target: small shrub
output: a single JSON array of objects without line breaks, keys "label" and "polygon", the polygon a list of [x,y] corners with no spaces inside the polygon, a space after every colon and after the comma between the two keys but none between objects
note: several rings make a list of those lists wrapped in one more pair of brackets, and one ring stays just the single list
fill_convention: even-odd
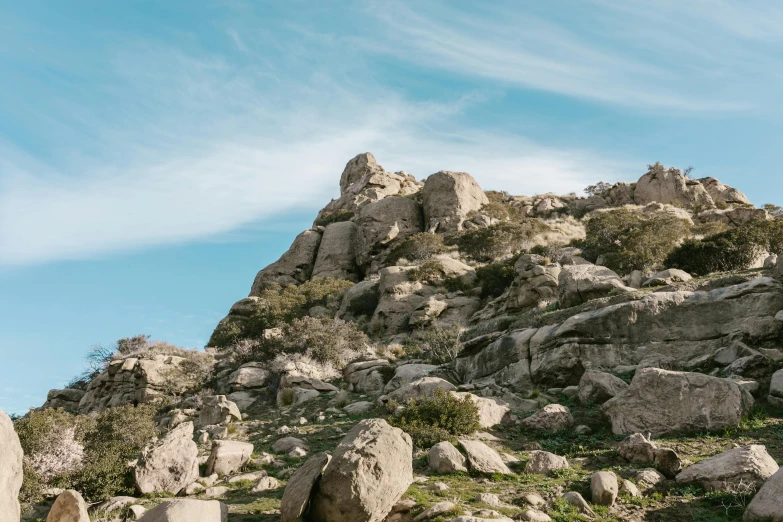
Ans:
[{"label": "small shrub", "polygon": [[281,405],[287,407],[292,405],[294,401],[295,396],[294,395],[294,391],[290,388],[284,388],[281,392],[280,397],[280,401]]},{"label": "small shrub", "polygon": [[342,367],[348,359],[364,348],[368,341],[366,335],[358,329],[354,323],[336,319],[331,319],[303,317],[283,326],[281,334],[279,338],[267,341],[269,348],[266,354],[267,358],[272,358],[279,354],[304,354],[309,356],[317,362]]},{"label": "small shrub", "polygon": [[622,208],[609,211],[596,213],[586,224],[586,236],[582,244],[583,252],[586,257],[594,261],[601,256],[605,266],[620,273],[628,273],[634,270],[648,270],[660,267],[668,255],[690,231],[688,223],[671,215],[663,213],[649,215]]},{"label": "small shrub", "polygon": [[420,282],[428,284],[438,284],[445,278],[445,270],[443,265],[440,261],[434,260],[427,260],[420,265],[408,271],[407,276],[411,281]]},{"label": "small shrub", "polygon": [[433,233],[421,232],[411,236],[392,249],[387,258],[387,264],[393,265],[403,258],[409,261],[416,261],[425,260],[430,258],[445,251],[446,247],[442,236]]},{"label": "small shrub", "polygon": [[354,214],[352,211],[346,210],[338,210],[331,212],[327,212],[318,217],[314,224],[317,226],[327,226],[330,224],[338,222],[348,221],[353,218]]},{"label": "small shrub", "polygon": [[411,435],[414,445],[419,448],[426,448],[445,440],[453,440],[456,436],[470,434],[480,428],[479,421],[478,409],[469,396],[459,398],[440,389],[436,389],[432,397],[419,401],[411,400],[406,409],[388,419],[390,423]]},{"label": "small shrub", "polygon": [[709,237],[729,230],[729,226],[724,223],[720,222],[711,222],[695,225],[691,229],[691,233],[695,236]]},{"label": "small shrub", "polygon": [[488,298],[500,297],[512,283],[516,276],[516,271],[513,262],[501,262],[487,265],[476,269],[477,282],[481,287],[481,298]]},{"label": "small shrub", "polygon": [[600,181],[594,185],[590,185],[584,189],[585,194],[589,196],[603,196],[610,191],[613,185],[606,182]]},{"label": "small shrub", "polygon": [[442,364],[451,362],[456,358],[463,348],[460,338],[461,328],[457,325],[444,326],[441,323],[435,322],[421,334],[422,344],[422,350],[432,364]]},{"label": "small shrub", "polygon": [[473,289],[473,286],[461,277],[455,276],[447,278],[443,281],[443,285],[447,291],[452,292],[457,292],[459,291],[467,293]]},{"label": "small shrub", "polygon": [[502,221],[507,220],[517,221],[521,218],[519,208],[511,204],[512,197],[507,192],[501,191],[484,191],[490,203],[483,206],[479,213]]},{"label": "small shrub", "polygon": [[379,303],[380,295],[377,289],[375,291],[369,292],[365,292],[351,301],[348,306],[348,311],[355,316],[372,316]]},{"label": "small shrub", "polygon": [[508,257],[521,250],[526,242],[531,240],[536,235],[544,232],[550,228],[540,219],[526,219],[519,223],[513,222],[501,222],[488,227],[469,230],[461,233],[453,240],[463,255],[475,261],[491,261]]},{"label": "small shrub", "polygon": [[342,408],[348,404],[349,397],[347,390],[339,390],[336,394],[333,400],[332,400],[334,407],[338,408]]}]

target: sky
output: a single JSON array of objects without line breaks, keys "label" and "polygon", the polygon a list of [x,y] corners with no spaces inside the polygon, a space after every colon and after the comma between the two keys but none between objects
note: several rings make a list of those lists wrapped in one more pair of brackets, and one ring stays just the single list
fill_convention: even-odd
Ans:
[{"label": "sky", "polygon": [[247,295],[255,273],[278,257],[330,199],[339,195],[339,177],[347,160],[369,150],[388,171],[404,170],[422,179],[439,170],[469,171],[483,188],[521,194],[578,192],[598,181],[636,181],[654,161],[681,168],[693,166],[692,177],[713,176],[744,191],[755,204],[783,203],[779,158],[782,135],[783,5],[776,1],[732,0],[553,0],[546,2],[429,0],[355,1],[134,0],[130,1],[0,1],[0,409],[17,415],[43,403],[49,389],[62,387],[81,370],[89,347],[142,333],[186,347],[203,348],[214,326],[235,301]]}]

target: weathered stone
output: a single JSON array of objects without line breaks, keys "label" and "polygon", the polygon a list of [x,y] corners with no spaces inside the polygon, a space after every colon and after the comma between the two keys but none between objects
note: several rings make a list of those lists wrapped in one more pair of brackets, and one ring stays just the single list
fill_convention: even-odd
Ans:
[{"label": "weathered stone", "polygon": [[211,476],[214,472],[219,475],[229,475],[239,470],[248,463],[254,449],[252,444],[238,441],[219,440],[213,442],[211,453],[207,462],[207,469],[206,474]]},{"label": "weathered stone", "polygon": [[350,221],[331,223],[324,230],[313,269],[312,277],[326,277],[356,281],[359,277],[356,261],[355,245],[358,226]]},{"label": "weathered stone", "polygon": [[580,379],[578,395],[581,403],[586,404],[590,403],[601,404],[612,398],[629,387],[627,383],[621,379],[611,374],[597,371],[586,371]]},{"label": "weathered stone", "polygon": [[322,237],[321,233],[315,230],[306,230],[297,236],[288,251],[283,254],[280,259],[260,271],[255,279],[250,292],[250,296],[260,296],[263,290],[274,284],[285,286],[302,283],[310,279]]},{"label": "weathered stone", "polygon": [[748,522],[752,521],[767,522],[783,522],[783,469],[779,469],[774,475],[767,480],[756,494],[746,509],[742,520]]},{"label": "weathered stone", "polygon": [[641,489],[647,489],[651,488],[664,481],[665,481],[665,476],[658,471],[652,468],[648,468],[640,471],[635,475],[634,479]]},{"label": "weathered stone", "polygon": [[311,493],[331,459],[331,456],[325,453],[317,453],[309,458],[291,477],[287,483],[280,505],[281,522],[302,522],[302,518],[310,502]]},{"label": "weathered stone", "polygon": [[675,269],[668,269],[656,273],[652,275],[644,282],[643,286],[649,287],[650,286],[658,286],[669,285],[680,282],[686,282],[692,279],[692,276],[683,270]]},{"label": "weathered stone", "polygon": [[533,509],[526,509],[520,515],[522,520],[530,522],[551,522],[552,519],[546,514],[540,511]]},{"label": "weathered stone", "polygon": [[749,412],[753,405],[753,400],[749,393],[731,381],[697,373],[675,372],[652,368],[645,368],[636,373],[629,388],[605,403],[602,409],[611,419],[613,432],[617,434],[643,432],[650,432],[655,435],[677,432],[687,432],[721,430],[738,426],[742,416]]},{"label": "weathered stone", "polygon": [[694,483],[700,484],[705,490],[732,490],[741,485],[759,487],[770,477],[777,472],[779,467],[775,461],[767,452],[763,445],[749,445],[732,449],[713,457],[701,461],[686,468],[676,476],[677,482],[685,484]]},{"label": "weathered stone", "polygon": [[427,376],[434,370],[438,368],[438,365],[424,364],[404,364],[396,368],[393,376],[384,387],[384,392],[389,393],[401,387],[414,381]]},{"label": "weathered stone", "polygon": [[228,522],[228,507],[221,502],[213,500],[174,499],[172,500],[165,500],[157,506],[147,511],[139,520],[139,522]]},{"label": "weathered stone", "polygon": [[586,515],[590,517],[596,516],[592,509],[582,496],[577,492],[571,491],[563,495],[563,497],[569,504],[575,508],[582,514]]},{"label": "weathered stone", "polygon": [[[331,522],[339,520],[346,522],[379,522],[384,519],[413,481],[412,466],[412,443],[410,437],[400,429],[391,427],[383,419],[369,419],[360,422],[350,431],[335,449],[332,460],[326,468],[317,491],[311,500],[310,515],[314,522]],[[370,474],[364,470],[373,470]]]},{"label": "weathered stone", "polygon": [[282,387],[278,389],[276,400],[278,407],[292,407],[315,399],[319,397],[321,393],[316,390],[297,387],[286,388]]},{"label": "weathered stone", "polygon": [[356,233],[355,246],[356,261],[359,266],[367,269],[375,256],[394,242],[398,242],[422,231],[423,227],[421,209],[418,203],[411,199],[395,196],[390,196],[379,201],[368,204],[361,209],[355,219],[358,228]]},{"label": "weathered stone", "polygon": [[441,171],[428,177],[422,190],[424,221],[427,231],[447,234],[461,231],[463,223],[470,213],[481,209],[481,207],[489,202],[486,196],[472,176],[463,172],[455,172]]},{"label": "weathered stone", "polygon": [[70,413],[78,413],[79,404],[86,392],[85,390],[70,388],[66,388],[57,390],[59,389],[50,390],[47,396],[47,400],[42,407],[42,409],[46,409],[53,408],[53,409],[62,408]]},{"label": "weathered stone", "polygon": [[569,465],[567,459],[549,452],[543,451],[532,451],[530,459],[526,465],[525,470],[526,473],[535,474],[549,474],[553,471],[563,469],[568,469]]},{"label": "weathered stone", "polygon": [[570,265],[565,267],[560,271],[558,281],[559,300],[562,307],[572,307],[596,298],[614,294],[634,292],[636,290],[626,286],[620,277],[614,272],[606,267],[595,265]]},{"label": "weathered stone", "polygon": [[23,479],[23,451],[12,421],[4,412],[0,409],[0,522],[18,522],[20,515],[20,508],[18,499]]},{"label": "weathered stone", "polygon": [[459,443],[465,451],[469,468],[474,471],[480,473],[489,474],[498,473],[508,475],[512,474],[511,470],[507,467],[498,453],[494,450],[482,442],[474,440],[460,440]]},{"label": "weathered stone", "polygon": [[593,474],[591,478],[591,485],[592,503],[609,507],[613,506],[617,498],[619,491],[619,487],[616,475],[611,472],[605,472],[601,471]]},{"label": "weathered stone", "polygon": [[160,493],[169,493],[175,495],[199,477],[198,458],[198,445],[193,441],[194,427],[192,421],[180,424],[162,438],[145,447],[134,470],[134,477],[137,489],[143,494]]},{"label": "weathered stone", "polygon": [[731,204],[742,204],[746,205],[751,203],[747,196],[737,189],[729,186],[725,185],[715,178],[711,177],[706,177],[698,180],[708,193],[715,203],[720,202]]},{"label": "weathered stone", "polygon": [[433,446],[428,453],[428,464],[431,469],[438,473],[452,473],[460,471],[467,472],[466,461],[465,457],[448,441],[443,441]]},{"label": "weathered stone", "polygon": [[783,405],[783,369],[782,369],[775,372],[772,376],[770,383],[768,401],[774,404]]},{"label": "weathered stone", "polygon": [[501,399],[493,397],[479,397],[473,394],[464,392],[456,392],[452,391],[451,394],[461,399],[468,397],[474,404],[477,408],[479,416],[479,424],[481,428],[488,428],[502,423],[510,418],[511,409],[508,403]]},{"label": "weathered stone", "polygon": [[452,511],[456,508],[455,503],[448,501],[442,501],[434,504],[418,515],[413,519],[415,522],[427,520],[443,515]]},{"label": "weathered stone", "polygon": [[653,202],[691,207],[715,208],[714,202],[705,188],[699,181],[688,179],[680,170],[672,168],[667,170],[661,167],[659,171],[651,171],[642,176],[637,182],[634,192],[634,200],[637,205],[646,205]]},{"label": "weathered stone", "polygon": [[87,505],[80,493],[73,490],[67,490],[58,496],[48,514],[45,522],[91,522],[87,510]]},{"label": "weathered stone", "polygon": [[440,389],[446,392],[451,392],[457,390],[454,385],[443,379],[436,377],[424,377],[405,385],[380,398],[385,401],[394,400],[400,403],[406,403],[412,399],[419,400],[432,396],[436,389]]},{"label": "weathered stone", "polygon": [[228,400],[225,395],[217,395],[205,397],[200,411],[199,422],[200,426],[206,426],[230,423],[234,421],[242,421],[242,416],[236,404]]},{"label": "weathered stone", "polygon": [[368,412],[374,408],[374,404],[369,401],[360,401],[346,405],[342,408],[344,412],[350,415],[358,415],[363,414]]},{"label": "weathered stone", "polygon": [[300,439],[293,437],[285,437],[278,440],[273,444],[273,450],[277,453],[288,453],[296,448],[302,448],[306,450],[309,448],[306,442]]},{"label": "weathered stone", "polygon": [[271,490],[277,489],[281,486],[280,482],[276,479],[272,477],[267,476],[261,478],[257,484],[252,490],[253,493],[259,493]]},{"label": "weathered stone", "polygon": [[549,404],[531,416],[523,420],[521,424],[530,429],[545,431],[560,431],[574,426],[574,420],[569,409],[565,406],[557,404]]},{"label": "weathered stone", "polygon": [[262,367],[259,363],[251,362],[242,366],[229,375],[229,385],[233,391],[238,391],[250,389],[260,389],[266,387],[270,375],[269,371]]}]

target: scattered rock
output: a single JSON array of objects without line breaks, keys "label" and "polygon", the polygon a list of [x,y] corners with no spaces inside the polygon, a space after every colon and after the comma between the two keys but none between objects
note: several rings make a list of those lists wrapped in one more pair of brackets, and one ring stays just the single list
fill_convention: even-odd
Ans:
[{"label": "scattered rock", "polygon": [[285,437],[278,440],[274,443],[272,448],[274,452],[279,453],[288,453],[297,448],[301,448],[305,450],[305,451],[309,449],[307,443],[300,439],[294,437]]},{"label": "scattered rock", "polygon": [[743,517],[743,521],[783,522],[783,469],[780,469],[767,480],[756,494],[746,509]]},{"label": "scattered rock", "polygon": [[531,458],[526,465],[525,470],[526,473],[535,474],[548,474],[555,470],[568,469],[569,465],[567,459],[549,452],[543,451],[535,451],[531,453]]},{"label": "scattered rock", "polygon": [[608,268],[597,265],[585,264],[581,265],[570,265],[563,267],[559,274],[558,283],[558,300],[563,308],[575,306],[593,299],[613,294],[635,292],[633,288],[626,286],[618,274]]},{"label": "scattered rock", "polygon": [[520,515],[522,520],[532,522],[550,522],[552,519],[546,514],[540,511],[532,509],[526,509]]},{"label": "scattered rock", "polygon": [[317,453],[309,458],[291,477],[288,481],[280,504],[281,522],[297,522],[304,513],[309,503],[313,488],[319,481],[324,470],[331,460],[331,456],[325,453]]},{"label": "scattered rock", "polygon": [[225,395],[210,396],[205,398],[200,413],[199,422],[200,426],[209,426],[229,423],[242,420],[241,414],[236,404],[228,400]]},{"label": "scattered rock", "polygon": [[415,517],[413,521],[421,521],[428,520],[443,515],[452,511],[456,508],[455,504],[449,501],[442,501],[434,504]]},{"label": "scattered rock", "polygon": [[647,468],[638,472],[634,478],[635,482],[643,489],[648,489],[654,487],[665,480],[665,476],[657,470],[651,468]]},{"label": "scattered rock", "polygon": [[259,493],[270,490],[278,489],[281,485],[279,481],[275,478],[266,476],[261,478],[256,486],[252,490],[253,493]]},{"label": "scattered rock", "polygon": [[168,493],[175,495],[199,477],[198,458],[198,445],[193,441],[194,427],[192,421],[180,424],[162,438],[145,447],[134,470],[134,478],[136,486],[141,494]]},{"label": "scattered rock", "polygon": [[46,522],[90,522],[86,503],[82,497],[77,491],[71,490],[67,490],[60,494],[55,501],[46,519]]},{"label": "scattered rock", "polygon": [[401,404],[407,403],[410,399],[419,400],[429,397],[434,393],[436,389],[441,389],[447,392],[455,391],[457,387],[445,380],[437,377],[425,377],[402,386],[396,390],[380,398],[381,401],[395,400]]},{"label": "scattered rock", "polygon": [[366,413],[373,409],[374,405],[372,402],[366,401],[359,401],[354,403],[349,404],[342,408],[342,410],[350,415],[358,415]]},{"label": "scattered rock", "polygon": [[221,502],[213,500],[175,499],[173,500],[165,500],[157,506],[147,511],[139,520],[139,522],[228,522],[228,507]]},{"label": "scattered rock", "polygon": [[489,202],[486,196],[472,176],[463,172],[455,172],[441,171],[428,177],[421,192],[422,196],[425,226],[427,231],[447,234],[461,231],[463,223],[470,213],[481,209],[481,207]]},{"label": "scattered rock", "polygon": [[221,440],[213,442],[210,456],[207,462],[207,469],[206,474],[209,475],[216,473],[221,476],[225,475],[229,475],[239,470],[249,462],[254,448],[252,444],[243,442]]},{"label": "scattered rock", "polygon": [[713,457],[701,461],[686,468],[676,476],[676,482],[684,484],[695,483],[700,484],[705,490],[732,490],[741,485],[751,485],[756,488],[760,486],[770,477],[777,472],[779,467],[775,461],[767,452],[763,445],[749,445],[732,449]]},{"label": "scattered rock", "polygon": [[595,514],[590,506],[581,495],[577,492],[571,491],[563,495],[563,497],[569,504],[575,508],[582,514],[594,518]]},{"label": "scattered rock", "polygon": [[569,409],[565,406],[557,404],[549,404],[531,416],[523,420],[521,424],[530,429],[545,431],[559,431],[567,429],[574,425],[574,420]]},{"label": "scattered rock", "polygon": [[461,471],[467,472],[466,461],[465,457],[448,441],[443,441],[433,446],[428,453],[428,464],[431,469],[438,473],[451,473]]},{"label": "scattered rock", "polygon": [[465,451],[470,469],[479,473],[489,474],[498,473],[506,475],[513,474],[503,461],[499,454],[494,450],[482,442],[473,440],[460,440],[459,443]]},{"label": "scattered rock", "polygon": [[591,478],[591,491],[593,503],[604,506],[613,506],[617,498],[619,491],[619,487],[616,475],[611,472],[605,472],[601,471],[593,474]]},{"label": "scattered rock", "polygon": [[586,371],[580,379],[578,393],[579,399],[582,404],[586,404],[590,403],[601,404],[612,398],[629,387],[627,383],[621,379],[611,374],[597,371]]},{"label": "scattered rock", "polygon": [[643,285],[644,287],[670,285],[674,283],[691,281],[692,276],[683,270],[675,269],[668,269],[663,271],[655,273],[646,280]]}]

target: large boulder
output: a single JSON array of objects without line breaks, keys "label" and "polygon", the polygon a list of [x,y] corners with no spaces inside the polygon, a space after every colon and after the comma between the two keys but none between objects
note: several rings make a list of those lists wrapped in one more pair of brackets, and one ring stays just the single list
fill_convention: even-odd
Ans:
[{"label": "large boulder", "polygon": [[404,364],[396,368],[393,376],[384,387],[384,392],[389,393],[401,387],[421,378],[426,377],[439,367],[436,365],[417,363],[411,364]]},{"label": "large boulder", "polygon": [[410,328],[409,321],[414,311],[431,296],[437,293],[436,288],[418,281],[411,281],[408,273],[416,267],[391,266],[380,270],[379,287],[379,299],[370,324],[370,329],[387,336],[407,332]]},{"label": "large boulder", "polygon": [[309,505],[312,491],[320,479],[324,470],[331,460],[331,456],[325,453],[317,453],[309,458],[291,477],[288,481],[280,504],[281,522],[300,522]]},{"label": "large boulder", "polygon": [[220,476],[225,475],[229,475],[239,470],[249,462],[254,448],[253,444],[239,441],[221,440],[213,442],[210,455],[207,464],[206,476],[211,476],[214,472]]},{"label": "large boulder", "polygon": [[467,472],[466,461],[465,457],[448,441],[443,441],[431,447],[428,453],[428,464],[431,469],[438,473],[452,473],[460,471]]},{"label": "large boulder", "polygon": [[0,409],[0,522],[18,522],[20,515],[20,507],[18,499],[23,479],[23,451],[11,419]]},{"label": "large boulder", "polygon": [[686,468],[676,476],[676,482],[683,484],[698,484],[707,490],[732,490],[741,485],[757,488],[778,471],[779,467],[776,462],[767,452],[764,445],[749,445],[732,449],[713,457],[701,461]]},{"label": "large boulder", "polygon": [[661,165],[656,165],[638,180],[634,192],[634,200],[637,205],[646,205],[653,202],[683,206],[691,208],[714,208],[715,204],[705,187],[698,181],[687,178],[680,170],[672,168],[664,169]]},{"label": "large boulder", "polygon": [[589,403],[602,404],[628,388],[629,386],[625,381],[611,374],[598,371],[586,371],[581,378],[579,382],[578,396],[581,403],[585,404]]},{"label": "large boulder", "polygon": [[168,500],[149,510],[140,518],[138,522],[228,522],[228,507],[221,502],[214,500],[175,499]]},{"label": "large boulder", "polygon": [[525,467],[525,472],[531,474],[540,474],[547,475],[556,470],[568,469],[569,465],[566,458],[546,451],[532,451],[530,460],[529,460]]},{"label": "large boulder", "polygon": [[721,202],[729,204],[735,204],[746,205],[751,203],[745,194],[735,188],[725,185],[715,178],[711,177],[706,177],[698,180],[708,193],[715,203]]},{"label": "large boulder", "polygon": [[574,419],[568,407],[557,404],[549,404],[521,422],[522,426],[530,429],[542,431],[561,431],[570,428],[574,425]]},{"label": "large boulder", "polygon": [[169,493],[175,495],[199,477],[198,458],[198,445],[193,441],[194,427],[192,422],[185,422],[177,426],[162,438],[145,447],[134,470],[134,477],[137,489],[143,494],[162,493]]},{"label": "large boulder", "polygon": [[66,490],[58,496],[51,508],[45,522],[90,522],[86,503],[81,494],[74,490]]},{"label": "large boulder", "polygon": [[366,270],[375,256],[394,242],[399,242],[423,230],[421,207],[412,199],[396,196],[391,196],[365,206],[361,209],[355,219],[358,228],[355,240],[355,251],[357,264]]},{"label": "large boulder", "polygon": [[374,360],[352,362],[343,369],[343,376],[349,387],[353,391],[361,393],[367,393],[380,392],[384,387],[384,381],[382,369],[390,366],[389,360],[383,359],[372,359]]},{"label": "large boulder", "polygon": [[768,479],[754,497],[746,509],[742,520],[745,522],[783,522],[783,469],[779,469],[774,475]]},{"label": "large boulder", "polygon": [[496,451],[480,441],[474,440],[459,440],[459,443],[463,449],[466,455],[469,468],[477,473],[490,474],[498,473],[506,475],[513,474]]},{"label": "large boulder", "polygon": [[234,421],[241,421],[242,418],[239,409],[235,403],[227,399],[226,395],[217,395],[205,397],[200,411],[199,422],[200,426],[205,426],[221,424],[228,424]]},{"label": "large boulder", "polygon": [[570,265],[563,267],[558,276],[558,298],[562,308],[579,305],[593,299],[613,294],[635,292],[633,288],[626,286],[618,274],[606,267],[595,265],[585,264],[581,265]]},{"label": "large boulder", "polygon": [[266,387],[271,373],[263,367],[260,363],[255,362],[251,362],[243,365],[229,375],[228,383],[231,390],[235,392],[249,390],[259,390]]},{"label": "large boulder", "polygon": [[350,221],[345,221],[330,224],[325,228],[317,254],[312,277],[327,277],[355,281],[359,279],[356,263],[355,246],[356,237],[358,228],[356,224]]},{"label": "large boulder", "polygon": [[66,388],[64,389],[56,389],[50,390],[47,396],[47,401],[43,404],[42,409],[54,409],[61,408],[70,413],[78,413],[79,404],[85,393],[85,390],[70,388]]},{"label": "large boulder", "polygon": [[593,474],[591,478],[591,488],[592,502],[599,505],[611,507],[616,501],[619,491],[618,481],[616,475],[612,472],[601,471]]},{"label": "large boulder", "polygon": [[558,300],[558,292],[559,278],[562,268],[558,263],[547,263],[543,256],[528,254],[520,257],[515,264],[515,268],[517,275],[509,290],[506,300],[506,311],[521,312],[550,305]]},{"label": "large boulder", "polygon": [[470,393],[452,391],[451,394],[460,399],[469,398],[477,408],[479,417],[479,423],[480,427],[486,429],[505,422],[510,419],[511,409],[510,404],[499,398],[493,397],[480,397]]},{"label": "large boulder", "polygon": [[382,419],[367,419],[354,426],[335,449],[332,459],[323,474],[317,491],[311,499],[310,516],[313,522],[380,522],[385,518],[413,481],[412,466],[412,443],[409,435],[397,428],[392,427]]},{"label": "large boulder", "polygon": [[428,177],[422,190],[424,221],[427,231],[447,234],[461,231],[463,222],[471,212],[479,211],[481,207],[489,202],[485,194],[472,176],[463,172],[455,172],[441,171]]},{"label": "large boulder", "polygon": [[613,433],[626,434],[648,431],[655,435],[679,432],[713,431],[737,427],[742,417],[752,409],[753,397],[733,381],[697,373],[669,371],[656,368],[643,368],[635,374],[630,387],[605,403],[601,410],[611,418]]},{"label": "large boulder", "polygon": [[321,233],[315,230],[306,230],[297,236],[289,249],[275,262],[260,271],[257,275],[251,288],[250,296],[260,296],[263,290],[274,284],[285,286],[302,283],[310,279],[322,237]]},{"label": "large boulder", "polygon": [[437,377],[424,377],[405,385],[380,398],[382,401],[395,400],[401,404],[406,403],[412,399],[419,400],[424,399],[433,395],[436,389],[440,389],[446,392],[451,392],[456,390],[455,386],[444,379]]},{"label": "large boulder", "polygon": [[669,269],[654,273],[644,282],[643,286],[649,287],[650,286],[655,286],[670,285],[679,282],[686,282],[691,280],[692,276],[683,270],[675,269]]}]

